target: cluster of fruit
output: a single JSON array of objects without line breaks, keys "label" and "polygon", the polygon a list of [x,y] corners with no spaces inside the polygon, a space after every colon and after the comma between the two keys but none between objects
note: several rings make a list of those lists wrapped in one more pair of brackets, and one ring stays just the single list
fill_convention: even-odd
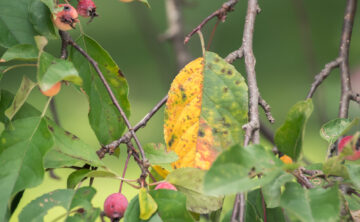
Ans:
[{"label": "cluster of fruit", "polygon": [[[57,13],[52,16],[53,22],[58,29],[62,31],[67,31],[75,28],[76,23],[79,22],[78,15],[85,17],[89,17],[91,18],[89,22],[95,17],[99,15],[96,12],[96,7],[95,3],[91,0],[79,0],[78,4],[76,9],[69,4],[58,4],[55,10],[53,10]],[[49,90],[43,91],[40,92],[46,96],[54,96],[60,92],[61,86],[61,81],[52,86]]]},{"label": "cluster of fruit", "polygon": [[75,28],[76,23],[80,21],[78,19],[78,15],[85,17],[91,17],[90,21],[95,17],[99,15],[96,12],[96,6],[92,0],[80,0],[78,3],[76,10],[72,5],[68,4],[61,4],[57,5],[57,9],[61,10],[57,12],[53,17],[53,21],[55,25],[59,30],[66,31],[70,30]]},{"label": "cluster of fruit", "polygon": [[[127,208],[128,204],[128,200],[127,199],[123,194],[119,193],[114,193],[110,195],[109,195],[105,201],[104,204],[104,211],[106,215],[107,216],[112,219],[119,219],[123,217]],[[161,189],[165,189],[177,191],[176,187],[170,183],[168,182],[160,182],[155,188],[155,190]]]}]

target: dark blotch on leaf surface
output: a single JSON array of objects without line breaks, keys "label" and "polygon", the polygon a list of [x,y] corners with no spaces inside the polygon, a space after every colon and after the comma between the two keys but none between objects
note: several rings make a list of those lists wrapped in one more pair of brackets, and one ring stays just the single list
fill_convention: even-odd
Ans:
[{"label": "dark blotch on leaf surface", "polygon": [[205,135],[205,133],[201,130],[199,130],[198,134],[200,137],[204,137]]}]

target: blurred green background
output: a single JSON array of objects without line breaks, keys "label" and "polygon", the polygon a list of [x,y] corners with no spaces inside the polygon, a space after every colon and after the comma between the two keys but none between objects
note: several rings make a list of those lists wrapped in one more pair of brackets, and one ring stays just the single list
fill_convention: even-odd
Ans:
[{"label": "blurred green background", "polygon": [[[345,5],[345,1],[309,0],[287,0],[267,1],[259,0],[262,11],[257,17],[254,41],[254,52],[257,60],[256,67],[258,83],[262,96],[271,106],[276,122],[272,127],[266,121],[262,110],[260,115],[268,127],[274,130],[282,124],[290,107],[300,100],[305,99],[315,74],[323,68],[324,64],[337,57]],[[95,1],[99,15],[91,24],[86,24],[87,20],[81,19],[84,32],[99,42],[112,56],[122,70],[128,80],[130,91],[131,114],[130,121],[135,124],[166,94],[172,80],[177,73],[175,54],[170,42],[159,42],[157,36],[166,30],[167,24],[164,0],[149,0],[152,9],[146,8],[143,4],[136,2],[127,4],[115,0]],[[324,161],[327,145],[320,137],[319,132],[321,124],[337,117],[340,91],[339,71],[335,70],[317,91],[314,98],[315,108],[307,127],[304,145],[304,156],[312,162]],[[78,136],[96,149],[100,148],[97,140],[88,123],[87,115],[88,107],[85,96],[78,92],[71,86],[63,85],[61,92],[55,97],[61,125]],[[245,1],[241,1],[235,6],[235,11],[229,14],[225,23],[220,23],[216,31],[210,50],[224,57],[241,45],[244,20],[247,5]],[[215,0],[186,0],[186,5],[183,10],[186,34],[196,26],[207,16],[222,5],[223,1]],[[73,170],[61,169],[54,172],[61,177],[60,181],[52,179],[47,175],[42,185],[26,191],[16,212],[11,221],[17,221],[17,213],[29,202],[42,194],[58,188],[66,188],[66,177]],[[353,83],[354,89],[360,92],[360,16],[355,18],[350,54],[350,63],[354,78]],[[141,129],[138,134],[142,143],[155,142],[163,142],[163,108],[149,123],[146,128]],[[20,84],[23,75],[35,76],[35,68],[19,68],[6,73],[0,84],[1,88],[15,93]],[[119,181],[108,179],[96,179],[94,185],[98,192],[93,201],[96,207],[101,207],[106,197],[118,190]],[[121,146],[121,158],[105,157],[106,163],[114,170],[121,172],[124,164],[126,148]],[[194,36],[186,46],[194,58],[201,56],[201,49],[198,36]],[[29,102],[40,109],[44,106],[46,98],[37,90],[31,94]],[[60,55],[60,40],[51,40],[46,50],[56,55]],[[132,161],[126,177],[131,179],[140,176],[137,167]],[[208,41],[216,20],[208,23],[203,30],[205,41]],[[61,208],[53,208],[44,221],[50,221],[64,212]],[[350,117],[359,116],[359,105],[351,102]],[[129,200],[135,195],[136,191],[125,184],[124,191]],[[241,73],[245,73],[242,59],[234,63]],[[79,29],[70,32],[75,37],[79,35]],[[71,1],[75,6],[77,1]],[[0,49],[1,54],[6,50]]]}]

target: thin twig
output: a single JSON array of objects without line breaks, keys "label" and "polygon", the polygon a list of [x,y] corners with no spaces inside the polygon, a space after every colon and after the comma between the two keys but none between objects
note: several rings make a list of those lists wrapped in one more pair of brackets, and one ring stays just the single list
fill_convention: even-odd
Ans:
[{"label": "thin twig", "polygon": [[321,71],[321,72],[316,75],[314,79],[315,79],[307,96],[306,99],[312,98],[316,90],[321,83],[328,77],[332,70],[338,67],[343,59],[344,58],[339,57],[334,60],[326,64],[324,68]]},{"label": "thin twig", "polygon": [[123,119],[129,131],[134,139],[139,150],[142,158],[144,162],[147,160],[143,149],[138,138],[137,137],[125,113],[119,104],[110,86],[101,71],[96,61],[86,52],[78,45],[72,40],[68,33],[64,32],[64,37],[68,43],[68,44],[72,46],[84,56],[92,65],[95,70],[98,74],[98,75],[105,87],[113,103],[119,112]]},{"label": "thin twig", "polygon": [[270,123],[274,123],[275,121],[275,120],[271,113],[271,108],[269,104],[260,96],[259,97],[259,104],[263,109],[267,118],[268,119]]},{"label": "thin twig", "polygon": [[244,54],[243,46],[242,45],[239,49],[232,52],[224,59],[229,63],[233,63],[236,59],[240,59],[243,58]]},{"label": "thin twig", "polygon": [[216,17],[218,17],[218,19],[224,22],[226,18],[227,13],[234,10],[233,9],[233,8],[238,1],[239,0],[230,0],[226,2],[220,8],[207,17],[195,28],[185,37],[184,44],[186,44],[194,34],[198,32],[205,24],[213,18]]},{"label": "thin twig", "polygon": [[[97,151],[97,156],[98,154],[99,158],[103,158],[107,152],[111,154],[114,153],[115,149],[122,143],[126,143],[132,138],[132,134],[129,132],[125,133],[120,139],[114,141],[109,144],[102,147],[101,148],[101,149]],[[135,132],[146,125],[147,123],[152,117],[166,102],[168,98],[167,94],[162,100],[155,105],[149,113],[144,116],[144,118],[135,125],[134,130]]]},{"label": "thin twig", "polygon": [[[122,178],[125,178],[125,176],[127,169],[129,160],[132,154],[132,150],[129,150],[128,148],[128,155],[126,160],[125,163],[122,175]],[[121,193],[123,184],[123,182],[125,181],[121,180],[119,189],[119,193]]]}]

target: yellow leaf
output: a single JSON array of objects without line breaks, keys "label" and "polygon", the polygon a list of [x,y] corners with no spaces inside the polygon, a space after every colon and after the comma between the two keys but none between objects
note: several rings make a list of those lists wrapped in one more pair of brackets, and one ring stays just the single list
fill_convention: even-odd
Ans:
[{"label": "yellow leaf", "polygon": [[158,165],[152,165],[152,169],[154,169],[157,174],[164,179],[165,179],[170,172],[166,169]]},{"label": "yellow leaf", "polygon": [[173,168],[192,167],[203,169],[209,169],[212,163],[221,151],[233,145],[241,143],[243,139],[243,134],[242,125],[247,122],[247,87],[243,77],[237,72],[233,66],[227,63],[220,57],[214,53],[206,52],[204,58],[197,58],[183,68],[173,81],[168,94],[168,100],[166,105],[165,114],[164,133],[166,145],[168,150],[172,150],[178,155],[179,159],[172,164]]},{"label": "yellow leaf", "polygon": [[158,207],[157,204],[150,194],[147,192],[146,188],[141,188],[139,191],[139,196],[140,214],[140,219],[144,220],[148,220],[157,210]]}]

